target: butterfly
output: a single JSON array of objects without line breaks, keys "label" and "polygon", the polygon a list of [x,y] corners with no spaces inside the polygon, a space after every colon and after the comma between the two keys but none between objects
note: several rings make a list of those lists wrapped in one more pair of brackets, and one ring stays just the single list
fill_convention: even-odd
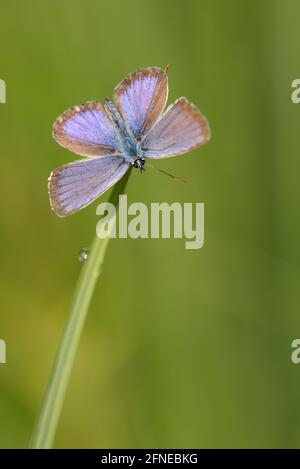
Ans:
[{"label": "butterfly", "polygon": [[143,172],[146,159],[158,159],[172,157],[191,151],[208,141],[210,137],[210,129],[206,119],[195,106],[183,97],[178,99],[164,111],[168,96],[168,80],[166,69],[155,67],[148,67],[129,74],[113,91],[113,101],[107,98],[102,102],[94,101],[75,106],[65,111],[53,124],[53,137],[62,146],[84,158],[57,168],[52,171],[48,181],[48,189],[51,207],[57,215],[63,217],[74,213],[91,203],[117,182],[132,166]]}]

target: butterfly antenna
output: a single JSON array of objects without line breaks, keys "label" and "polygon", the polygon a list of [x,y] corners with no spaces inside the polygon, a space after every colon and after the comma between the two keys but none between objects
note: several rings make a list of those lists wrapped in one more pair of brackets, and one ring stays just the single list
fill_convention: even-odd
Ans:
[{"label": "butterfly antenna", "polygon": [[177,177],[165,171],[154,166],[153,166],[147,162],[145,162],[146,165],[151,168],[159,172],[168,176],[178,183],[185,184],[183,183],[187,183],[187,180],[186,180],[182,178]]}]

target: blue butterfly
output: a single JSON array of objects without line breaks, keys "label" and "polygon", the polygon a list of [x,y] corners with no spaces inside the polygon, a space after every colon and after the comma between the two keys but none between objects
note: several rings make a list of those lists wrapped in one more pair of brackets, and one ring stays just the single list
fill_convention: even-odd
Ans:
[{"label": "blue butterfly", "polygon": [[57,168],[50,174],[48,187],[51,207],[61,217],[74,213],[91,203],[119,180],[131,166],[143,171],[146,159],[157,159],[171,157],[185,153],[200,146],[210,139],[210,129],[206,119],[193,104],[189,103],[185,98],[180,98],[164,112],[168,96],[168,80],[166,71],[157,67],[149,67],[130,74],[114,89],[113,100],[105,99],[102,103],[95,101],[72,107],[63,113],[53,124],[53,137],[60,145],[85,158]]}]

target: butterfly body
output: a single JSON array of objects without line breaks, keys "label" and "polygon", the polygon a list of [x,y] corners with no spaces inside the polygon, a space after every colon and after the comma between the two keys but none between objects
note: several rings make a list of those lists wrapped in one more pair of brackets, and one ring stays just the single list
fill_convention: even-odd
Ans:
[{"label": "butterfly body", "polygon": [[60,145],[86,158],[60,167],[51,172],[48,185],[51,208],[60,216],[65,216],[76,212],[93,201],[119,180],[131,166],[144,172],[145,159],[157,159],[175,156],[189,151],[200,146],[211,138],[207,121],[194,105],[190,104],[185,98],[180,98],[163,113],[168,95],[168,82],[166,71],[156,67],[149,67],[130,74],[114,89],[113,101],[107,98],[101,103],[97,101],[85,103],[65,111],[53,124],[53,136]]},{"label": "butterfly body", "polygon": [[107,97],[104,101],[104,106],[115,128],[119,144],[118,148],[121,154],[125,161],[132,164],[132,161],[136,158],[142,156],[140,146],[137,141],[135,137],[124,121],[120,113],[114,103],[110,100]]},{"label": "butterfly body", "polygon": [[134,135],[128,127],[125,122],[114,103],[110,100],[107,97],[104,101],[104,106],[108,113],[116,129],[117,135],[118,133],[119,147],[121,152],[121,156],[126,162],[131,164],[135,168],[139,169],[141,173],[144,172],[145,159],[143,153],[141,146],[141,141],[137,138]]}]

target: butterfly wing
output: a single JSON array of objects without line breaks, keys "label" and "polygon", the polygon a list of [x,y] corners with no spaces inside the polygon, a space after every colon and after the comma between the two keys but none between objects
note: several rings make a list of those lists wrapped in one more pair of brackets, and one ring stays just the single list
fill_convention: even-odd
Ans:
[{"label": "butterfly wing", "polygon": [[82,156],[90,157],[107,155],[117,153],[118,141],[115,129],[106,111],[101,103],[96,101],[85,103],[71,108],[64,112],[55,122],[53,126],[53,137],[59,144],[71,151]]},{"label": "butterfly wing", "polygon": [[170,157],[182,154],[190,151],[198,147],[210,139],[210,131],[208,123],[206,119],[195,106],[190,103],[184,98],[180,98],[174,104],[169,107],[162,117],[152,128],[142,141],[142,147],[145,157],[150,158],[157,159]]},{"label": "butterfly wing", "polygon": [[51,207],[57,215],[63,217],[78,211],[96,199],[118,181],[125,173],[129,169],[129,164],[120,156],[109,156],[82,160],[62,166],[53,170],[49,178],[48,189]]},{"label": "butterfly wing", "polygon": [[114,101],[118,108],[123,118],[132,131],[135,137],[139,138],[143,136],[159,118],[165,107],[168,95],[168,79],[165,71],[157,67],[151,67],[142,69],[128,75],[114,90]]}]

